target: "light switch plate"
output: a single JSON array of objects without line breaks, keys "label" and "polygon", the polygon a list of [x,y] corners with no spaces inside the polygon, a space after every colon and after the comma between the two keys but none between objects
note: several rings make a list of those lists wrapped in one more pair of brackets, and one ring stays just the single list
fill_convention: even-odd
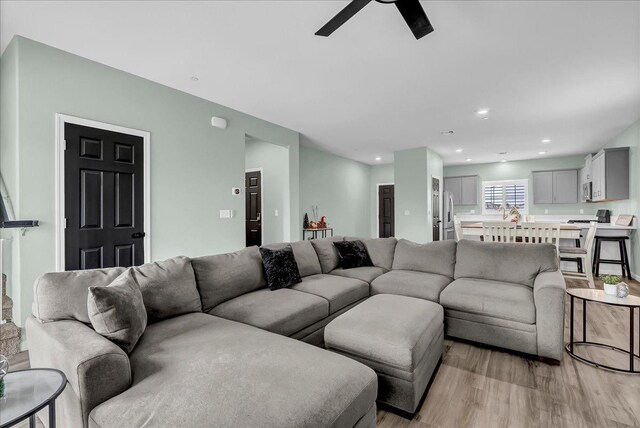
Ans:
[{"label": "light switch plate", "polygon": [[405,216],[409,216],[410,214],[410,210],[404,210],[404,214]]},{"label": "light switch plate", "polygon": [[549,210],[547,209],[545,209],[544,213],[547,214],[549,214]]},{"label": "light switch plate", "polygon": [[584,214],[584,209],[580,209],[580,214]]},{"label": "light switch plate", "polygon": [[277,210],[274,211],[274,216],[277,216],[275,217],[279,216],[279,211]]},{"label": "light switch plate", "polygon": [[233,218],[234,216],[234,211],[232,210],[220,210],[220,218],[222,219],[226,219]]},{"label": "light switch plate", "polygon": [[470,214],[475,214],[475,210],[473,208],[471,211],[470,209]]}]

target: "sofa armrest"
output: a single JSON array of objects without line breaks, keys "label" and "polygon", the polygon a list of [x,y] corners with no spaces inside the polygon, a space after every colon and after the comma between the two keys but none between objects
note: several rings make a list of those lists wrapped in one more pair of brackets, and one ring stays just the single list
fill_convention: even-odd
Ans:
[{"label": "sofa armrest", "polygon": [[538,356],[560,361],[563,355],[564,335],[565,295],[566,288],[564,278],[560,270],[545,272],[540,273],[536,278],[534,284],[534,301],[536,309],[536,324]]},{"label": "sofa armrest", "polygon": [[128,356],[122,349],[81,322],[68,320],[41,323],[31,315],[26,321],[26,330],[31,367],[56,368],[66,375],[69,385],[78,398],[83,421],[68,421],[71,426],[87,426],[87,418],[93,408],[128,389],[132,380],[131,369]]}]

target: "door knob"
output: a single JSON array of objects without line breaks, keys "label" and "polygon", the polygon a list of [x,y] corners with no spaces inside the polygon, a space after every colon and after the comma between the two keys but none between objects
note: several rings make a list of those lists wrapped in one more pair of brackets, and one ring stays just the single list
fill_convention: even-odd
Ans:
[{"label": "door knob", "polygon": [[131,236],[132,239],[139,239],[145,237],[145,233],[143,232],[135,232],[137,233],[133,233]]}]

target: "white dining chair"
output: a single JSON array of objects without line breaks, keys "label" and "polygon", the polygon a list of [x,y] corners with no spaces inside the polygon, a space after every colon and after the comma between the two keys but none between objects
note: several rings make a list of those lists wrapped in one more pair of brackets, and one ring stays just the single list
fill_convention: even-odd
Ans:
[{"label": "white dining chair", "polygon": [[456,241],[459,241],[463,239],[463,230],[461,222],[459,219],[454,219],[454,225],[455,237]]},{"label": "white dining chair", "polygon": [[516,242],[517,234],[517,227],[516,223],[510,222],[482,222],[482,236],[484,242],[502,242],[507,243],[512,242]]},{"label": "white dining chair", "polygon": [[576,247],[571,247],[559,246],[559,257],[578,258],[582,259],[583,273],[572,271],[562,271],[564,277],[569,278],[585,280],[587,281],[590,288],[595,288],[592,265],[591,255],[597,230],[597,222],[592,221],[587,233],[584,246],[582,248]]},{"label": "white dining chair", "polygon": [[521,234],[523,243],[550,243],[556,246],[556,252],[559,253],[560,236],[561,224],[549,223],[522,223],[521,228],[522,229]]}]

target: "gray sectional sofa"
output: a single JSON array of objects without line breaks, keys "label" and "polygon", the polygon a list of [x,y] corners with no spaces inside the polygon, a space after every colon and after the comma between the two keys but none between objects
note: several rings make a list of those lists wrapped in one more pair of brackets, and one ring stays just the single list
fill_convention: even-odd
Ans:
[{"label": "gray sectional sofa", "polygon": [[[362,239],[375,266],[341,270],[333,241],[345,239],[338,237],[290,243],[303,281],[288,289],[267,290],[260,254],[256,246],[233,253],[192,258],[178,274],[163,262],[136,268],[166,280],[156,280],[151,288],[142,292],[150,319],[142,337],[130,355],[92,329],[87,313],[87,287],[107,285],[123,272],[122,268],[45,274],[35,282],[33,313],[26,324],[31,367],[54,367],[66,373],[69,384],[57,402],[59,426],[72,427],[172,426],[375,427],[377,384],[375,371],[353,360],[306,343],[323,346],[325,325],[374,294],[394,294],[432,301],[443,306],[446,335],[558,360],[562,358],[565,283],[558,267],[555,246],[447,241],[421,245],[393,238]],[[275,249],[287,244],[268,245]]]}]

